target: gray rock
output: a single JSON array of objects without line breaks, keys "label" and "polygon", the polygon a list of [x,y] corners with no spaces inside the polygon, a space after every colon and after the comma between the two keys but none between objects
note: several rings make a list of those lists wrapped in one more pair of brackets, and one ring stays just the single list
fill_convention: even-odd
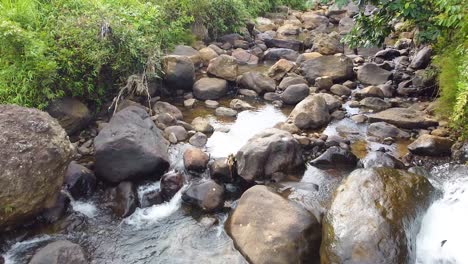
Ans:
[{"label": "gray rock", "polygon": [[254,109],[254,107],[248,103],[242,100],[238,99],[232,99],[230,103],[230,107],[235,110],[240,111],[246,110],[250,110]]},{"label": "gray rock", "polygon": [[350,169],[355,168],[357,162],[357,158],[351,151],[336,146],[332,146],[326,150],[323,154],[318,157],[310,162],[310,164],[319,168],[327,169],[328,168],[343,168]]},{"label": "gray rock", "polygon": [[237,116],[237,111],[233,109],[225,107],[218,107],[217,109],[216,107],[215,114],[216,116],[233,117]]},{"label": "gray rock", "polygon": [[221,56],[215,58],[211,60],[207,69],[208,73],[217,77],[223,79],[230,81],[235,81],[237,77],[238,73],[238,66],[237,61],[234,57],[226,55],[219,55]]},{"label": "gray rock", "polygon": [[105,198],[108,207],[110,207],[114,214],[119,217],[124,218],[131,215],[136,209],[139,205],[138,195],[136,187],[133,183],[129,182],[121,182],[117,187],[113,188],[107,189],[105,194]]},{"label": "gray rock", "polygon": [[427,156],[449,156],[451,153],[451,148],[454,142],[447,138],[425,134],[420,136],[417,140],[407,146],[411,153],[418,155]]},{"label": "gray rock", "polygon": [[280,96],[281,100],[286,104],[293,105],[298,103],[304,99],[309,95],[309,89],[308,85],[304,84],[299,84],[295,85],[292,85],[285,89],[283,93]]},{"label": "gray rock", "polygon": [[206,119],[201,117],[198,117],[194,119],[191,124],[195,130],[196,131],[207,134],[213,133],[214,129],[209,123],[210,122]]},{"label": "gray rock", "polygon": [[436,126],[438,125],[438,122],[426,116],[424,112],[412,109],[406,108],[391,108],[375,114],[373,114],[368,116],[371,123],[376,122],[381,122],[381,121],[392,124],[398,127],[411,129],[418,128],[426,128]]},{"label": "gray rock", "polygon": [[431,58],[432,53],[432,49],[430,47],[426,46],[417,53],[414,57],[411,62],[410,67],[414,69],[421,69],[425,68],[429,65]]},{"label": "gray rock", "polygon": [[195,67],[193,62],[190,58],[186,56],[173,55],[163,56],[162,63],[162,67],[164,74],[164,80],[167,86],[173,90],[182,89],[189,90],[192,88],[195,78]]},{"label": "gray rock", "polygon": [[200,132],[196,132],[189,140],[189,143],[194,146],[196,147],[200,147],[200,148],[205,146],[207,142],[207,136],[204,134]]},{"label": "gray rock", "polygon": [[315,83],[316,78],[326,76],[332,77],[333,81],[338,81],[352,79],[354,75],[353,68],[353,64],[351,60],[345,56],[322,56],[303,62],[300,67],[300,68],[309,83]]},{"label": "gray rock", "polygon": [[194,183],[184,192],[182,196],[182,200],[186,203],[197,206],[204,211],[208,212],[212,212],[221,209],[224,205],[224,187],[218,184],[212,180],[206,180],[198,183]]},{"label": "gray rock", "polygon": [[247,72],[242,75],[238,80],[238,84],[242,87],[253,90],[254,91],[258,94],[262,94],[265,92],[274,92],[276,89],[276,83],[273,79],[258,72]]},{"label": "gray rock", "polygon": [[329,90],[333,85],[333,80],[331,77],[327,76],[322,76],[324,77],[319,77],[315,79],[315,85],[318,89],[325,90]]},{"label": "gray rock", "polygon": [[59,123],[66,131],[69,135],[73,135],[83,129],[88,125],[91,120],[91,113],[86,105],[74,98],[70,97],[65,97],[53,101],[50,103],[46,110],[51,116],[57,119]]},{"label": "gray rock", "polygon": [[405,165],[399,160],[395,158],[395,157],[384,152],[378,151],[372,151],[366,155],[366,157],[359,161],[359,165],[357,166],[364,168],[377,168],[381,167],[399,169],[405,169]]},{"label": "gray rock", "polygon": [[385,70],[381,68],[375,64],[371,63],[368,63],[358,69],[357,73],[357,77],[360,82],[364,84],[375,85],[385,84],[390,78],[393,74],[389,71]]},{"label": "gray rock", "polygon": [[291,113],[288,118],[290,120],[300,129],[313,129],[322,127],[328,124],[330,120],[329,108],[326,102],[321,96],[315,95],[310,95],[298,104],[296,106]]},{"label": "gray rock", "polygon": [[153,106],[153,110],[155,113],[156,114],[168,114],[178,120],[182,120],[183,119],[183,115],[181,111],[175,106],[171,105],[171,104],[166,102],[158,101]]},{"label": "gray rock", "polygon": [[290,61],[294,61],[298,58],[299,54],[298,52],[291,49],[281,48],[273,48],[266,51],[264,56],[264,60],[269,61],[277,61],[281,59],[285,59]]},{"label": "gray rock", "polygon": [[383,122],[377,122],[369,125],[367,131],[368,135],[376,137],[382,139],[388,138],[388,137],[400,139],[406,139],[410,138],[410,134],[407,132],[402,130],[395,126],[394,125]]},{"label": "gray rock", "polygon": [[222,79],[216,78],[202,78],[195,83],[193,87],[193,93],[195,97],[200,100],[216,100],[221,98],[227,94],[228,90],[227,81]]},{"label": "gray rock", "polygon": [[74,161],[72,161],[69,165],[66,172],[65,176],[64,185],[69,193],[76,199],[88,196],[92,194],[96,188],[97,182],[96,178],[93,172],[87,168],[79,164]]},{"label": "gray rock", "polygon": [[54,242],[53,242],[38,250],[33,256],[29,263],[30,264],[65,264],[63,263],[72,264],[85,264],[89,263],[86,258],[83,250],[81,246],[66,240],[59,240]]},{"label": "gray rock", "polygon": [[187,132],[183,126],[170,126],[165,129],[164,132],[167,138],[170,136],[168,135],[174,134],[176,138],[176,143],[181,141],[185,141],[188,137],[188,136]]},{"label": "gray rock", "polygon": [[278,39],[272,38],[270,39],[265,39],[264,41],[267,47],[270,48],[283,48],[292,50],[296,51],[300,51],[302,49],[303,45],[304,44],[300,41],[291,39]]},{"label": "gray rock", "polygon": [[338,84],[336,84],[330,87],[330,92],[336,95],[341,96],[347,96],[351,95],[351,90],[345,86]]},{"label": "gray rock", "polygon": [[278,85],[278,89],[283,91],[287,88],[292,85],[301,84],[307,84],[307,81],[301,76],[290,76],[292,77],[287,77],[283,78],[280,84]]},{"label": "gray rock", "polygon": [[387,102],[380,98],[374,97],[366,97],[360,101],[360,105],[361,107],[365,107],[376,111],[382,111],[386,109],[391,108],[391,104]]}]

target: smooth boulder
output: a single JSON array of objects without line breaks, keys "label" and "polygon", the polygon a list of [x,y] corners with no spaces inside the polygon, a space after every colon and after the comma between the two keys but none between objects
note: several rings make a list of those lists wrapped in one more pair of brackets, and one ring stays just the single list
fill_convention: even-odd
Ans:
[{"label": "smooth boulder", "polygon": [[182,196],[182,200],[186,203],[196,206],[202,210],[206,212],[211,212],[216,211],[220,209],[224,206],[224,187],[218,184],[211,179],[205,181],[193,183],[187,190],[183,192]]},{"label": "smooth boulder", "polygon": [[33,256],[29,263],[30,264],[87,264],[88,262],[85,256],[85,254],[81,246],[77,244],[71,242],[67,240],[57,240],[59,241],[52,242],[48,244],[44,247],[38,250]]},{"label": "smooth boulder", "polygon": [[195,83],[193,87],[193,93],[195,97],[200,100],[216,100],[221,98],[227,94],[228,90],[228,86],[227,81],[222,79],[216,78],[202,78]]},{"label": "smooth boulder", "polygon": [[336,168],[351,169],[356,166],[358,160],[356,156],[349,150],[336,146],[329,147],[325,152],[315,159],[309,163],[317,167],[326,169],[331,168]]},{"label": "smooth boulder", "polygon": [[301,65],[300,68],[309,83],[313,84],[318,77],[327,76],[331,77],[333,81],[337,81],[346,80],[352,79],[354,75],[353,68],[353,64],[352,60],[345,56],[330,56],[323,56],[308,60],[304,61]]},{"label": "smooth boulder", "polygon": [[300,129],[314,129],[322,127],[326,125],[330,122],[331,118],[329,113],[329,109],[327,103],[321,96],[317,95],[310,95],[296,105],[291,113],[288,118],[290,120]]},{"label": "smooth boulder", "polygon": [[418,155],[429,156],[449,156],[451,153],[451,148],[454,142],[448,138],[431,135],[425,134],[421,136],[408,146],[409,151],[414,154]]},{"label": "smooth boulder", "polygon": [[391,72],[381,68],[375,64],[371,63],[368,63],[358,69],[357,73],[357,77],[360,82],[364,84],[375,85],[385,84],[390,78],[392,74]]},{"label": "smooth boulder", "polygon": [[266,92],[274,92],[276,88],[276,83],[273,79],[258,72],[246,72],[239,77],[238,81],[237,81],[240,86],[254,91],[258,94],[262,94]]},{"label": "smooth boulder", "polygon": [[206,71],[210,74],[216,77],[230,81],[235,81],[238,73],[238,65],[237,61],[234,57],[227,55],[219,55],[221,56],[215,58],[211,60]]},{"label": "smooth boulder", "polygon": [[53,117],[57,119],[60,124],[66,131],[70,135],[75,134],[87,126],[91,120],[91,113],[87,106],[77,99],[70,97],[65,97],[52,101],[48,106],[46,111]]},{"label": "smooth boulder", "polygon": [[310,91],[308,85],[304,84],[295,84],[297,85],[292,85],[285,89],[283,93],[281,93],[280,97],[282,101],[286,104],[293,105],[298,103],[304,99],[309,95]]}]

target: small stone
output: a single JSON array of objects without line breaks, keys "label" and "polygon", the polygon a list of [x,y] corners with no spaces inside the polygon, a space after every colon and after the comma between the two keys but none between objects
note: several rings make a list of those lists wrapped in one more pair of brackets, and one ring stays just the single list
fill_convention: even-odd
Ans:
[{"label": "small stone", "polygon": [[217,109],[216,107],[215,114],[218,116],[230,117],[234,117],[237,116],[237,111],[233,109],[225,107],[218,107]]},{"label": "small stone", "polygon": [[188,108],[193,108],[194,104],[196,103],[196,99],[195,99],[191,98],[193,99],[188,99],[184,101],[184,106]]},{"label": "small stone", "polygon": [[212,100],[206,100],[205,102],[205,106],[209,108],[216,109],[219,105],[220,104],[216,101]]}]

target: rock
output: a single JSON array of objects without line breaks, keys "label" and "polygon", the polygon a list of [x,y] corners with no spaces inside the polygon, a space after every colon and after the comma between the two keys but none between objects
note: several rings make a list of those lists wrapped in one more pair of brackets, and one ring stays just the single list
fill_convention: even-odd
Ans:
[{"label": "rock", "polygon": [[220,55],[220,56],[211,60],[207,69],[208,73],[217,77],[223,79],[230,81],[235,81],[237,77],[238,71],[238,65],[236,60],[234,57],[226,55]]},{"label": "rock", "polygon": [[201,117],[197,117],[191,123],[195,130],[195,131],[207,134],[213,133],[214,129],[209,123],[210,122],[206,119]]},{"label": "rock", "polygon": [[306,98],[309,94],[309,89],[308,85],[304,84],[299,84],[295,85],[292,85],[287,88],[280,96],[281,100],[286,104],[294,105]]},{"label": "rock", "polygon": [[318,157],[310,162],[314,166],[321,168],[342,168],[351,169],[355,167],[357,163],[357,157],[350,151],[336,146],[332,146],[326,150],[323,154]]},{"label": "rock", "polygon": [[86,258],[83,250],[80,245],[71,242],[66,240],[59,240],[48,244],[44,247],[38,250],[33,256],[29,263],[30,264],[85,264],[89,263]]},{"label": "rock", "polygon": [[299,129],[314,129],[322,127],[328,124],[331,118],[330,119],[329,109],[325,100],[321,96],[313,95],[309,95],[295,107],[287,119],[291,120]]},{"label": "rock", "polygon": [[360,101],[360,105],[363,107],[364,107],[377,111],[381,111],[386,109],[391,108],[391,104],[387,102],[380,98],[374,97],[366,97]]},{"label": "rock", "polygon": [[307,52],[299,55],[296,61],[296,65],[297,63],[298,65],[304,62],[305,61],[317,58],[323,56],[323,55],[317,52]]},{"label": "rock", "polygon": [[19,224],[31,219],[47,207],[54,204],[62,186],[66,170],[73,157],[75,150],[65,131],[55,119],[51,118],[49,114],[35,109],[25,108],[13,105],[0,105],[0,185],[3,189],[0,193],[0,229]]},{"label": "rock", "polygon": [[233,109],[225,107],[218,107],[217,109],[216,107],[215,114],[216,116],[231,117],[236,117],[237,115],[237,111]]},{"label": "rock", "polygon": [[316,78],[320,77],[327,76],[331,77],[333,81],[339,81],[343,80],[352,79],[354,75],[353,68],[353,64],[351,60],[345,56],[322,56],[317,58],[305,61],[301,64],[300,68],[309,83],[315,83]]},{"label": "rock", "polygon": [[197,101],[196,99],[192,98],[184,100],[184,107],[189,108],[193,108],[195,104]]},{"label": "rock", "polygon": [[356,97],[360,98],[371,97],[375,97],[384,98],[384,94],[382,90],[378,87],[374,86],[369,86],[360,90],[356,93]]},{"label": "rock", "polygon": [[117,183],[126,180],[132,180],[146,176],[155,177],[162,175],[169,168],[168,145],[167,141],[163,137],[161,132],[154,124],[144,110],[136,107],[128,107],[114,115],[107,126],[99,132],[98,136],[94,139],[95,153],[95,171],[98,176],[107,181]]},{"label": "rock", "polygon": [[183,119],[183,115],[181,111],[175,106],[171,105],[171,104],[166,102],[158,101],[153,106],[153,110],[155,113],[156,114],[164,114],[166,113],[178,120],[182,120]]},{"label": "rock", "polygon": [[211,178],[217,182],[222,183],[228,183],[232,182],[234,177],[233,173],[234,167],[230,168],[227,158],[218,158],[211,163],[209,167],[210,169],[210,174]]},{"label": "rock", "polygon": [[240,176],[247,181],[252,181],[266,179],[272,179],[277,173],[292,174],[303,167],[302,150],[298,141],[294,139],[290,133],[279,129],[272,128],[264,131],[254,136],[240,149],[236,155],[237,167],[237,171]]},{"label": "rock", "polygon": [[323,55],[332,55],[338,53],[343,53],[344,51],[343,45],[340,42],[340,38],[338,34],[336,33],[326,34],[320,33],[316,35],[315,34],[312,50],[318,52]]},{"label": "rock", "polygon": [[235,110],[240,111],[246,110],[250,110],[254,109],[254,107],[248,103],[242,100],[238,99],[232,99],[230,103],[230,107]]},{"label": "rock", "polygon": [[193,87],[193,93],[195,97],[200,100],[216,100],[221,98],[227,94],[228,90],[228,86],[227,81],[222,79],[216,78],[202,78],[195,83]]},{"label": "rock", "polygon": [[145,192],[141,195],[140,202],[140,208],[145,208],[164,203],[164,200],[159,190],[153,190],[151,191]]},{"label": "rock", "polygon": [[212,212],[221,209],[224,205],[224,187],[218,184],[212,180],[206,180],[198,183],[194,183],[184,192],[182,196],[182,200],[186,203],[194,205],[206,212]]},{"label": "rock", "polygon": [[247,72],[243,74],[242,74],[240,78],[238,80],[238,84],[242,87],[253,90],[258,94],[262,94],[265,92],[274,92],[276,89],[276,83],[273,79],[262,74],[258,72]]},{"label": "rock", "polygon": [[278,86],[278,89],[283,91],[287,88],[292,85],[303,84],[307,84],[307,81],[301,76],[293,76],[289,77],[284,77],[281,82]]},{"label": "rock", "polygon": [[325,90],[329,90],[333,85],[333,80],[331,77],[327,76],[322,76],[324,77],[319,77],[315,79],[315,86],[319,89]]},{"label": "rock", "polygon": [[206,168],[209,160],[209,156],[201,150],[197,148],[189,148],[184,152],[183,156],[184,164],[186,169],[190,171],[203,172]]},{"label": "rock", "polygon": [[438,128],[430,132],[432,133],[429,134],[436,136],[443,137],[447,137],[451,134],[450,133],[449,129],[441,127]]},{"label": "rock", "polygon": [[[176,125],[177,121],[171,114],[165,113],[161,113],[163,114],[157,114],[157,115],[152,117],[151,119],[152,119],[158,128],[163,129],[167,128],[169,126]],[[104,129],[102,129],[98,132],[100,132]]]},{"label": "rock", "polygon": [[177,45],[171,55],[175,55],[184,56],[188,57],[192,61],[194,65],[197,65],[201,63],[202,62],[200,54],[197,50],[190,46],[182,45]]},{"label": "rock", "polygon": [[281,59],[285,59],[291,61],[296,61],[299,55],[299,53],[298,52],[291,49],[281,48],[272,48],[265,52],[264,56],[264,60],[267,61],[277,61]]},{"label": "rock", "polygon": [[382,167],[398,169],[405,169],[405,165],[399,160],[395,158],[395,157],[384,152],[378,151],[372,151],[367,154],[366,157],[359,161],[358,167],[365,168],[375,168]]},{"label": "rock", "polygon": [[50,103],[46,110],[51,116],[57,119],[59,123],[65,130],[70,136],[84,129],[88,125],[91,120],[91,114],[87,106],[78,100],[74,98],[70,97],[63,97],[65,98],[56,99]]},{"label": "rock", "polygon": [[200,50],[199,51],[200,56],[202,61],[205,66],[207,66],[211,60],[219,56],[218,53],[211,48],[209,47],[207,47]]},{"label": "rock", "polygon": [[162,67],[164,74],[164,80],[167,86],[173,90],[182,89],[186,90],[190,90],[194,84],[195,76],[195,68],[194,64],[190,58],[186,56],[173,55],[163,56],[162,63]]},{"label": "rock", "polygon": [[406,139],[410,138],[410,134],[407,132],[402,130],[395,126],[394,125],[383,122],[377,122],[369,125],[367,131],[368,135],[376,137],[382,139],[388,138],[389,137],[399,139]]},{"label": "rock", "polygon": [[364,123],[368,120],[367,116],[362,114],[357,114],[359,115],[355,115],[350,118],[355,122],[359,124]]},{"label": "rock", "polygon": [[419,217],[430,205],[433,188],[425,177],[403,171],[386,168],[379,168],[375,169],[361,169],[355,171],[345,179],[337,190],[330,208],[323,219],[323,234],[320,254],[322,263],[411,263],[415,260],[416,236],[419,230]]},{"label": "rock", "polygon": [[180,126],[170,126],[165,129],[164,132],[167,138],[172,134],[174,134],[176,141],[175,143],[179,142],[184,141],[188,138],[188,136],[187,132],[184,127]]},{"label": "rock", "polygon": [[425,47],[419,51],[417,53],[414,57],[411,62],[410,67],[414,69],[422,69],[427,67],[430,62],[432,53],[432,48],[428,46]]},{"label": "rock", "polygon": [[389,123],[401,128],[413,129],[418,128],[426,128],[436,126],[438,125],[438,122],[427,117],[424,112],[407,108],[391,108],[375,114],[373,114],[368,116],[371,123],[376,122],[384,122]]},{"label": "rock", "polygon": [[170,201],[175,194],[183,187],[184,183],[184,179],[182,175],[180,173],[176,172],[170,172],[162,176],[160,183],[160,192],[162,197],[164,201]]},{"label": "rock", "polygon": [[[292,24],[286,23],[285,24],[277,29],[277,33],[281,35],[287,36],[291,36],[298,35],[300,31],[300,28],[297,26]],[[300,24],[300,21],[299,22]]]},{"label": "rock", "polygon": [[385,84],[390,78],[393,74],[389,71],[385,70],[381,68],[375,64],[371,63],[368,63],[359,68],[357,72],[357,77],[360,82],[364,84],[375,85]]},{"label": "rock", "polygon": [[240,95],[246,96],[247,97],[254,98],[258,97],[258,95],[255,91],[247,89],[239,89],[238,91]]},{"label": "rock", "polygon": [[212,100],[206,100],[205,102],[205,106],[208,108],[215,109],[219,106],[219,102]]},{"label": "rock", "polygon": [[337,120],[341,120],[345,118],[346,117],[346,113],[345,111],[337,110],[338,111],[334,111],[331,115],[332,119]]},{"label": "rock", "polygon": [[70,198],[66,195],[64,193],[60,193],[57,197],[55,203],[46,207],[38,218],[41,222],[50,223],[54,223],[56,222],[64,216],[67,210],[70,203]]},{"label": "rock", "polygon": [[269,93],[265,93],[263,99],[264,97],[264,100],[272,102],[276,101],[281,100],[281,99],[280,95],[274,92],[267,92]]},{"label": "rock", "polygon": [[255,28],[261,32],[269,31],[272,30],[277,29],[277,27],[273,22],[273,21],[267,18],[259,17],[257,19],[256,17],[255,24],[256,24]]},{"label": "rock", "polygon": [[121,182],[117,187],[113,188],[107,189],[105,195],[105,199],[108,205],[116,216],[123,218],[131,215],[135,211],[139,204],[138,196],[136,187],[133,183],[129,182]]},{"label": "rock", "polygon": [[327,25],[329,22],[328,18],[324,16],[319,15],[311,12],[306,12],[308,13],[304,13],[301,18],[303,23],[304,28],[307,29],[312,30],[317,28],[322,25]]},{"label": "rock", "polygon": [[339,23],[338,28],[340,34],[345,35],[351,32],[352,28],[354,27],[355,23],[354,19],[350,17],[345,17],[341,19],[340,19]]},{"label": "rock", "polygon": [[65,176],[64,185],[73,198],[77,199],[82,197],[86,197],[94,193],[96,187],[97,181],[95,176],[93,172],[87,168],[79,164],[74,161],[72,161],[69,165],[66,172]]},{"label": "rock", "polygon": [[356,89],[357,87],[357,83],[353,81],[347,80],[349,81],[344,82],[343,85],[350,89]]},{"label": "rock", "polygon": [[396,58],[401,56],[401,54],[399,50],[392,48],[387,48],[385,49],[380,51],[375,54],[375,57],[377,57],[381,58],[385,60],[392,60]]},{"label": "rock", "polygon": [[212,49],[219,55],[227,54],[227,52],[216,45],[212,44],[211,44],[207,47]]},{"label": "rock", "polygon": [[280,81],[286,74],[294,69],[295,65],[294,63],[285,59],[281,59],[274,64],[274,65],[269,68],[268,72],[268,76],[277,81]]},{"label": "rock", "polygon": [[343,85],[337,84],[330,86],[330,92],[338,96],[347,96],[351,95],[351,90],[345,86]]},{"label": "rock", "polygon": [[265,39],[264,41],[267,47],[270,48],[283,48],[292,50],[296,51],[300,51],[303,47],[303,43],[301,41],[290,39],[278,39],[273,38],[269,39]]},{"label": "rock", "polygon": [[207,142],[207,136],[204,134],[200,132],[196,132],[189,140],[189,143],[194,146],[200,148],[205,146]]},{"label": "rock", "polygon": [[419,138],[408,146],[409,151],[415,155],[428,156],[449,156],[451,153],[451,148],[453,144],[451,140],[447,138],[424,134],[419,137]]},{"label": "rock", "polygon": [[239,64],[243,64],[254,65],[258,64],[259,58],[256,56],[242,49],[237,49],[232,52],[232,57],[234,57],[236,59]]},{"label": "rock", "polygon": [[251,263],[258,264],[281,263],[313,263],[318,262],[318,252],[321,236],[321,228],[319,223],[313,215],[294,202],[289,201],[265,186],[257,185],[247,190],[240,199],[236,208],[228,220],[226,225],[226,229],[228,233],[232,238],[236,246],[239,250]]}]

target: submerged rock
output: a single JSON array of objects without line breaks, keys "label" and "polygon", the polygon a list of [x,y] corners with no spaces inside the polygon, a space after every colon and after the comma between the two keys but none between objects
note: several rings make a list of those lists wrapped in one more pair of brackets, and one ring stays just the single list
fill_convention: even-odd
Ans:
[{"label": "submerged rock", "polygon": [[157,128],[151,120],[146,112],[140,108],[134,107],[128,107],[114,115],[107,126],[102,130],[94,140],[96,151],[95,171],[98,176],[107,181],[117,183],[126,180],[132,180],[146,176],[153,177],[161,176],[169,167],[168,147],[168,143],[164,138],[161,131]]},{"label": "submerged rock", "polygon": [[328,124],[331,119],[326,101],[322,97],[318,95],[310,95],[307,97],[298,104],[296,106],[293,110],[288,118],[290,120],[300,129],[314,129],[322,127]]},{"label": "submerged rock", "polygon": [[160,191],[161,195],[165,202],[166,201],[170,201],[173,196],[182,188],[184,183],[184,179],[182,175],[180,173],[176,172],[170,172],[162,176],[160,183]]},{"label": "submerged rock", "polygon": [[369,122],[381,122],[381,121],[392,124],[398,127],[411,129],[418,128],[427,128],[433,126],[437,126],[438,122],[426,116],[424,112],[412,109],[406,108],[391,108],[375,114],[369,115]]},{"label": "submerged rock", "polygon": [[419,230],[420,221],[418,220],[429,206],[433,188],[425,177],[399,170],[384,168],[376,169],[358,169],[348,176],[337,190],[330,208],[323,219],[323,234],[320,254],[322,263],[365,263],[372,264],[377,263],[390,264],[411,263],[415,262],[416,244],[416,236]]},{"label": "submerged rock", "polygon": [[117,187],[106,190],[105,198],[109,207],[110,207],[114,214],[119,217],[124,218],[130,215],[135,211],[139,204],[138,196],[136,187],[133,183],[129,182],[121,182]]},{"label": "submerged rock", "polygon": [[405,169],[405,165],[399,160],[393,156],[384,152],[378,151],[372,151],[366,155],[366,157],[359,161],[359,165],[357,166],[364,168],[375,168],[382,167],[400,169]]},{"label": "submerged rock", "polygon": [[304,166],[302,156],[302,150],[298,141],[292,137],[291,133],[273,128],[264,131],[256,135],[247,142],[238,152],[236,156],[237,166],[237,171],[240,176],[247,181],[251,181],[276,178],[280,174],[291,174],[296,172]]},{"label": "submerged rock", "polygon": [[86,127],[91,120],[91,113],[86,105],[80,101],[74,98],[70,97],[65,97],[52,101],[47,108],[47,112],[53,117],[57,119],[60,124],[66,131],[69,135],[73,135]]},{"label": "submerged rock", "polygon": [[407,146],[411,153],[418,155],[427,156],[449,156],[451,153],[451,148],[454,142],[449,139],[442,137],[424,134],[411,144]]},{"label": "submerged rock", "polygon": [[36,252],[28,264],[85,264],[89,263],[86,258],[83,250],[81,246],[77,244],[71,242],[67,240],[61,240],[50,243]]},{"label": "submerged rock", "polygon": [[201,181],[203,182],[194,183],[184,192],[182,196],[182,200],[187,203],[194,205],[207,212],[212,212],[221,209],[224,205],[224,187],[211,180]]},{"label": "submerged rock", "polygon": [[236,208],[228,220],[226,226],[227,231],[242,254],[253,264],[288,263],[315,263],[318,259],[318,252],[321,236],[321,226],[315,217],[306,210],[294,202],[289,201],[265,186],[257,185],[247,190],[240,199]]},{"label": "submerged rock", "polygon": [[72,159],[75,151],[65,131],[56,120],[46,113],[38,110],[11,105],[0,105],[0,185],[2,189],[0,193],[0,229],[10,226],[22,224],[23,222],[31,219],[47,207],[54,204],[62,186],[67,168]]}]

